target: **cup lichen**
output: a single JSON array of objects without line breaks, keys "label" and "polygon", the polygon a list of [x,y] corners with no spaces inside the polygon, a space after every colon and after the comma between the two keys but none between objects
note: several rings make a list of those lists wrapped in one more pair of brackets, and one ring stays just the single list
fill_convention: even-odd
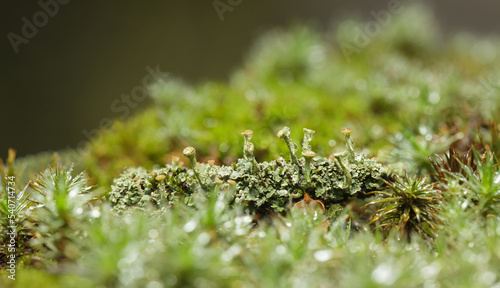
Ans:
[{"label": "cup lichen", "polygon": [[183,151],[183,154],[190,160],[191,168],[199,183],[202,188],[206,189],[206,187],[200,176],[200,174],[197,167],[196,153],[196,149],[194,147],[188,146],[190,147],[186,147]]},{"label": "cup lichen", "polygon": [[[177,199],[189,204],[194,194],[200,187],[204,190],[219,188],[223,190],[232,189],[234,197],[233,202],[246,207],[249,212],[267,213],[274,212],[283,212],[305,195],[312,197],[327,207],[335,204],[342,203],[350,198],[366,198],[369,192],[382,189],[384,184],[383,179],[388,178],[388,171],[374,159],[368,159],[362,154],[354,154],[349,161],[349,149],[354,146],[350,141],[346,151],[335,154],[329,158],[318,156],[311,150],[302,151],[303,158],[292,157],[292,164],[281,158],[268,162],[257,163],[254,156],[254,147],[250,140],[253,133],[250,129],[242,133],[245,139],[244,157],[229,166],[216,165],[212,162],[197,164],[195,155],[196,151],[193,147],[184,148],[184,155],[190,159],[190,169],[181,166],[167,165],[163,168],[150,171],[144,169],[128,170],[115,180],[111,193],[112,204],[121,203],[121,207],[143,205],[148,198],[142,198],[137,193],[141,191],[151,196],[150,200],[158,206],[172,204]],[[283,138],[289,147],[291,156],[295,156],[296,147],[292,141],[289,128],[285,126],[278,134],[278,138]],[[310,148],[309,143],[313,130],[304,130],[308,135],[303,147]],[[119,200],[119,197],[129,197],[130,194],[135,200]],[[350,140],[346,134],[346,141]]]},{"label": "cup lichen", "polygon": [[311,181],[310,176],[311,165],[311,161],[315,156],[316,158],[316,153],[310,150],[304,150],[302,153],[303,156],[305,160],[305,177],[308,185]]},{"label": "cup lichen", "polygon": [[297,150],[297,144],[295,144],[292,140],[290,136],[290,128],[286,126],[285,126],[277,133],[277,137],[283,139],[286,143],[290,153],[290,159],[292,163],[298,166],[298,162],[297,158],[295,154]]}]

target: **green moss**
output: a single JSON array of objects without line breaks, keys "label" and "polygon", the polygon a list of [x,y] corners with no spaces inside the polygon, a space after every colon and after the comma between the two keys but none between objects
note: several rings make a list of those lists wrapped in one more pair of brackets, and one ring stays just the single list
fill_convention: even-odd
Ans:
[{"label": "green moss", "polygon": [[[119,122],[99,139],[93,139],[84,165],[97,183],[107,186],[125,167],[140,166],[148,169],[168,163],[172,156],[180,156],[187,143],[197,148],[199,157],[203,162],[209,159],[227,165],[244,156],[240,149],[231,149],[240,145],[241,137],[228,131],[256,130],[254,155],[258,161],[271,161],[286,152],[286,148],[272,138],[285,125],[291,127],[293,138],[298,138],[301,127],[316,127],[318,144],[312,147],[316,153],[326,155],[341,142],[342,136],[331,133],[332,127],[349,127],[358,132],[355,139],[368,155],[377,154],[379,160],[385,162],[401,162],[410,172],[425,162],[428,153],[438,153],[449,144],[446,140],[457,131],[477,127],[471,120],[483,115],[487,118],[498,119],[499,104],[496,100],[500,58],[491,53],[484,55],[481,51],[495,51],[500,46],[497,39],[481,39],[460,34],[442,46],[440,42],[442,38],[431,14],[423,7],[405,9],[365,45],[347,58],[342,49],[344,43],[354,45],[360,29],[366,25],[362,22],[350,20],[323,33],[312,27],[296,26],[286,30],[276,29],[263,36],[249,53],[242,67],[235,72],[228,83],[206,82],[191,86],[175,77],[150,89],[155,107],[144,111],[124,123]],[[388,139],[399,136],[399,132],[407,130],[421,134],[424,150],[417,147],[398,147],[399,139],[392,144]],[[409,150],[403,160],[400,153],[390,154],[395,147]]]},{"label": "green moss", "polygon": [[[152,88],[154,107],[140,112],[129,120],[116,123],[100,137],[92,140],[84,153],[63,153],[58,161],[48,154],[17,160],[13,165],[20,191],[29,179],[41,180],[37,199],[44,206],[34,210],[21,209],[18,219],[35,218],[26,239],[35,237],[33,250],[27,248],[18,263],[18,281],[11,281],[6,270],[0,271],[0,286],[12,287],[161,287],[330,287],[334,282],[337,287],[498,287],[500,231],[498,191],[498,124],[485,129],[486,119],[498,120],[498,79],[500,63],[498,39],[482,38],[461,34],[449,40],[440,36],[431,15],[423,9],[408,8],[350,57],[345,57],[340,44],[355,41],[358,28],[365,27],[363,22],[349,21],[324,32],[308,27],[296,26],[287,30],[275,29],[260,39],[241,68],[235,72],[227,83],[210,82],[190,85],[174,79]],[[360,210],[369,191],[382,190],[382,181],[395,164],[398,173],[406,169],[418,179],[432,168],[426,157],[452,145],[459,152],[469,147],[471,142],[489,152],[468,171],[454,159],[454,169],[444,169],[436,181],[442,181],[436,194],[445,198],[431,203],[437,209],[428,213],[439,218],[433,239],[424,242],[420,237],[411,237],[411,243],[399,240],[397,230],[384,234],[369,223],[378,208],[371,204],[363,214]],[[111,190],[107,198],[116,211],[111,210],[106,201],[85,203],[86,196],[67,191],[86,190],[89,185],[85,176],[79,190],[67,188],[74,177],[65,170],[34,176],[34,171],[60,161],[66,163],[76,161],[79,167],[87,168],[100,190]],[[302,199],[306,193],[313,199],[326,205],[325,215],[287,208]],[[190,144],[198,150],[190,168],[181,163],[183,148]],[[312,142],[310,133],[302,143],[303,157],[296,150],[302,127],[313,127],[317,132]],[[414,217],[416,225],[428,232],[426,225],[402,208],[403,214],[386,220],[395,223]],[[386,190],[379,192],[379,200],[391,202],[386,212],[402,203]],[[275,137],[283,126],[290,127],[289,145]],[[350,126],[354,132],[348,137],[331,131]],[[350,144],[344,152],[336,153],[344,141]],[[241,137],[233,131],[256,130]],[[0,166],[2,175],[12,168]],[[432,187],[421,179],[421,187]],[[254,221],[263,213],[265,221]],[[54,261],[62,255],[65,261]]]}]

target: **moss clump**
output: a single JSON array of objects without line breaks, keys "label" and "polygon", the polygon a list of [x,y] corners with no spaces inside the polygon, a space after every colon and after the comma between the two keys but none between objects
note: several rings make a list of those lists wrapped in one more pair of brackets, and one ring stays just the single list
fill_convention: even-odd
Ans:
[{"label": "moss clump", "polygon": [[[228,148],[237,146],[240,141],[239,135],[227,131],[241,131],[250,128],[256,131],[254,153],[259,161],[271,161],[286,152],[286,147],[271,137],[285,124],[295,131],[291,136],[297,138],[302,127],[315,127],[318,144],[313,150],[319,155],[325,155],[342,141],[342,135],[329,133],[332,127],[347,125],[355,131],[365,131],[356,136],[356,143],[371,153],[376,153],[379,161],[397,163],[410,172],[420,168],[420,174],[431,172],[426,156],[442,152],[451,144],[447,141],[458,131],[466,131],[480,126],[482,119],[498,120],[499,101],[497,80],[500,74],[498,53],[481,53],[499,50],[500,43],[497,39],[458,35],[450,38],[441,37],[436,22],[427,10],[409,6],[366,45],[358,43],[360,29],[366,28],[366,23],[351,20],[321,32],[312,27],[296,26],[286,30],[276,29],[263,36],[249,52],[242,66],[233,73],[227,82],[209,81],[192,86],[175,77],[151,87],[152,107],[139,113],[125,122],[116,122],[111,129],[92,141],[83,157],[82,166],[100,187],[108,187],[125,167],[140,166],[151,170],[155,164],[166,165],[172,156],[182,156],[182,149],[188,144],[196,147],[200,163],[212,159],[227,166],[243,156],[241,150]],[[354,47],[345,53],[345,46]]]},{"label": "moss clump", "polygon": [[[179,166],[177,161],[163,168],[149,171],[143,168],[131,168],[124,171],[119,178],[115,179],[109,197],[110,201],[116,210],[122,211],[129,207],[143,207],[150,203],[158,207],[168,206],[180,200],[189,205],[196,190],[202,191],[215,188],[223,190],[234,189],[234,203],[243,204],[249,211],[262,213],[275,212],[282,212],[307,193],[327,206],[340,203],[350,198],[366,198],[366,193],[383,188],[383,178],[388,178],[388,171],[374,159],[368,159],[362,154],[354,153],[352,140],[346,135],[346,152],[335,154],[329,158],[316,156],[311,150],[304,150],[304,158],[297,159],[295,155],[297,146],[288,136],[287,141],[292,161],[288,162],[282,157],[269,162],[257,163],[249,147],[254,147],[249,138],[250,129],[241,134],[245,137],[245,156],[230,166],[219,166],[212,163],[197,163],[194,148],[190,147],[186,148],[186,157],[190,157],[191,169]],[[310,148],[309,143],[312,139],[311,130],[305,130],[306,148]],[[284,131],[289,131],[287,126]]]}]

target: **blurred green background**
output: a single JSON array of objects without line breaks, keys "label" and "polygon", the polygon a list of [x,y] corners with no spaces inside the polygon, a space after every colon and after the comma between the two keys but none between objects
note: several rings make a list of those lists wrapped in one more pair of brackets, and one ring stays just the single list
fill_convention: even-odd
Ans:
[{"label": "blurred green background", "polygon": [[[143,78],[148,74],[146,67],[159,67],[163,71],[192,83],[197,83],[204,80],[226,80],[232,71],[240,67],[247,52],[259,35],[274,27],[287,27],[296,23],[311,23],[321,30],[358,14],[362,19],[373,19],[371,12],[386,9],[389,1],[318,1],[281,0],[277,1],[243,1],[231,10],[224,12],[222,21],[215,9],[213,1],[148,1],[144,2],[94,1],[72,1],[59,7],[59,11],[47,21],[27,43],[19,45],[19,53],[15,53],[7,35],[11,32],[22,36],[23,17],[32,20],[41,7],[38,1],[4,1],[0,10],[1,31],[0,100],[0,157],[5,158],[9,146],[17,149],[19,156],[50,150],[58,150],[75,146],[87,139],[84,130],[90,131],[99,127],[101,120],[107,118],[114,119],[121,115],[111,108],[113,102],[142,84]],[[457,31],[470,31],[480,35],[498,34],[500,27],[497,12],[500,8],[500,2],[488,1],[473,2],[469,1],[426,1],[434,11],[445,35],[453,34]],[[129,111],[136,113],[149,103],[145,100]]]}]

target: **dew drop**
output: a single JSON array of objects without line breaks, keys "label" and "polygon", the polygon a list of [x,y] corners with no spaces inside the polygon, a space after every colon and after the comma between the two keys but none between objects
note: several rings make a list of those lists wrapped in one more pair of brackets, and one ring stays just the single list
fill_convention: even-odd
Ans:
[{"label": "dew drop", "polygon": [[193,231],[197,227],[197,223],[193,220],[189,221],[189,222],[185,224],[183,228],[185,232],[189,233]]},{"label": "dew drop", "polygon": [[101,214],[100,211],[99,211],[96,209],[95,209],[91,211],[91,216],[94,218],[99,218]]},{"label": "dew drop", "polygon": [[158,237],[159,236],[159,232],[155,229],[151,229],[150,231],[149,229],[148,236],[152,239],[154,239]]},{"label": "dew drop", "polygon": [[440,96],[438,92],[434,91],[430,93],[428,97],[428,100],[431,104],[435,104],[439,103],[440,99]]},{"label": "dew drop", "polygon": [[211,240],[211,239],[210,235],[206,232],[203,232],[198,236],[197,241],[201,246],[205,246],[209,244]]},{"label": "dew drop", "polygon": [[320,250],[314,253],[314,258],[319,262],[324,262],[329,260],[333,258],[333,252],[330,250]]},{"label": "dew drop", "polygon": [[482,282],[486,285],[489,286],[491,285],[496,281],[497,277],[495,273],[491,271],[486,271],[482,273],[481,273],[480,277],[479,277],[481,281]]},{"label": "dew drop", "polygon": [[226,153],[229,149],[229,145],[226,143],[221,143],[219,146],[219,151],[223,153]]},{"label": "dew drop", "polygon": [[394,284],[398,277],[397,273],[396,272],[390,264],[386,263],[381,263],[383,264],[378,265],[376,269],[373,271],[371,276],[374,281],[380,284],[386,285],[390,285]]},{"label": "dew drop", "polygon": [[250,89],[245,92],[245,97],[248,101],[252,101],[256,100],[257,96],[256,92],[253,90]]},{"label": "dew drop", "polygon": [[276,248],[276,253],[280,255],[284,255],[286,252],[286,248],[282,245],[278,245]]}]

